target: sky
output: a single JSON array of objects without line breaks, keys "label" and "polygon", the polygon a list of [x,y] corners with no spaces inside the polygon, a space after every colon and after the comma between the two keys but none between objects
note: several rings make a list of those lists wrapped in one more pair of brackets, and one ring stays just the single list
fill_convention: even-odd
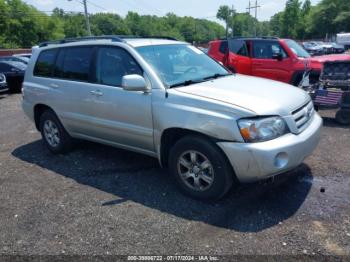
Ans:
[{"label": "sky", "polygon": [[[148,14],[162,16],[169,12],[172,12],[180,16],[192,16],[198,18],[205,18],[209,20],[217,21],[215,17],[218,9],[220,5],[233,5],[237,12],[247,12],[246,8],[248,7],[249,0],[176,0],[172,1],[166,0],[88,0],[88,13],[105,12],[109,12],[116,13],[122,16],[126,15],[128,11],[133,11],[142,14]],[[41,11],[52,11],[53,8],[58,7],[67,11],[82,12],[83,10],[82,0],[25,0],[25,2],[34,6]],[[276,13],[284,9],[286,0],[257,0],[260,7],[258,10],[258,19],[261,21],[267,20]],[[311,0],[312,4],[316,4],[322,0]],[[255,4],[255,0],[251,0],[252,4]],[[253,10],[251,14],[255,14]]]}]

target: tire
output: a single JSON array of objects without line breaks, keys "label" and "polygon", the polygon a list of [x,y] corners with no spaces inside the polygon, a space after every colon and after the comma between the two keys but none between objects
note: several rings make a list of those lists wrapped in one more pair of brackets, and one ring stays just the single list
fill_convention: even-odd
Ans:
[{"label": "tire", "polygon": [[[226,157],[216,145],[208,139],[198,136],[186,136],[178,141],[172,148],[169,155],[169,168],[174,176],[179,187],[183,193],[197,199],[206,200],[217,200],[223,197],[229,190],[232,187],[234,175],[232,168]],[[190,158],[195,155],[196,161]]]},{"label": "tire", "polygon": [[344,125],[350,125],[350,109],[343,109],[339,110],[336,114],[336,120],[339,124]]},{"label": "tire", "polygon": [[40,116],[40,131],[45,145],[52,153],[57,154],[61,154],[66,153],[70,151],[72,147],[72,139],[63,126],[57,117],[55,113],[51,110],[47,110]]}]

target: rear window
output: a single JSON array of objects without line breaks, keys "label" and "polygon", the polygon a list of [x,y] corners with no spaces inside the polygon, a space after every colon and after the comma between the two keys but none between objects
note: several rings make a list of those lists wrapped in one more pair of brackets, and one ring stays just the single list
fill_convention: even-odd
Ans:
[{"label": "rear window", "polygon": [[41,52],[37,60],[36,64],[34,68],[34,74],[35,76],[46,77],[50,77],[52,74],[53,69],[57,52],[57,49],[49,49],[51,50],[46,50]]}]

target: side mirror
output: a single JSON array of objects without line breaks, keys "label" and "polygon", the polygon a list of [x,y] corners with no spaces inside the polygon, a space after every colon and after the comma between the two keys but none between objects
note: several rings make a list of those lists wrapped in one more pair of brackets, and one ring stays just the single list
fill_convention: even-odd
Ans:
[{"label": "side mirror", "polygon": [[272,57],[274,59],[279,60],[277,61],[282,61],[283,60],[283,56],[282,53],[274,53]]},{"label": "side mirror", "polygon": [[145,79],[141,76],[136,74],[131,74],[133,75],[126,75],[122,77],[122,86],[124,90],[129,91],[140,91],[147,92],[149,91],[149,87],[148,89]]}]

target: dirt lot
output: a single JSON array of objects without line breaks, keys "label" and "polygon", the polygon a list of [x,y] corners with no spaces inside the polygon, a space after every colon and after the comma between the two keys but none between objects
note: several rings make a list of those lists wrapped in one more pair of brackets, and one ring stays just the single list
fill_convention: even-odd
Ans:
[{"label": "dirt lot", "polygon": [[190,254],[325,254],[350,255],[350,128],[338,126],[331,117],[334,111],[322,112],[325,122],[321,142],[316,152],[298,169],[282,176],[272,184],[258,184],[241,187],[231,192],[227,198],[215,204],[204,203],[187,198],[179,193],[167,171],[160,168],[156,160],[134,153],[90,143],[79,143],[73,153],[63,156],[54,156],[45,149],[34,126],[25,116],[20,107],[21,95],[13,95],[0,98],[0,254]]}]

